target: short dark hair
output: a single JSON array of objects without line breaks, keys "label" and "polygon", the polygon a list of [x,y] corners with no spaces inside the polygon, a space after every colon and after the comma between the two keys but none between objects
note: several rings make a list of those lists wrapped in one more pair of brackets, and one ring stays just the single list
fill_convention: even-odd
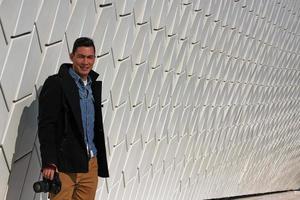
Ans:
[{"label": "short dark hair", "polygon": [[74,43],[73,46],[72,53],[74,54],[76,52],[77,48],[82,47],[82,46],[85,47],[93,47],[95,53],[96,53],[95,48],[95,47],[94,43],[92,39],[87,37],[79,37],[81,38],[77,38]]}]

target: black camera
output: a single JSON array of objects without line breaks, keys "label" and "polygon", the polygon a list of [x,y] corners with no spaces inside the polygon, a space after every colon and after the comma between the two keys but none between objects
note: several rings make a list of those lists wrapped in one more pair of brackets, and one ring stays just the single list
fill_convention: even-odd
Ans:
[{"label": "black camera", "polygon": [[61,182],[59,178],[59,174],[56,172],[55,172],[53,180],[50,180],[45,178],[44,177],[42,181],[35,182],[33,185],[33,188],[36,193],[45,192],[45,193],[48,192],[55,194],[59,193],[61,189]]}]

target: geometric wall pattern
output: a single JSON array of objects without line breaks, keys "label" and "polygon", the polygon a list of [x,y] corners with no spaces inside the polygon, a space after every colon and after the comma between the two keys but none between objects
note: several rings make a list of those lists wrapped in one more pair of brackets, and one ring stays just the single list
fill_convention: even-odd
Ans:
[{"label": "geometric wall pattern", "polygon": [[0,199],[47,199],[46,194],[33,194],[32,183],[39,179],[41,165],[37,135],[37,97],[45,79],[56,72],[61,63],[70,62],[68,56],[74,40],[81,35],[94,38],[97,51],[97,61],[93,69],[99,73],[103,82],[102,99],[110,178],[100,179],[96,200],[191,200],[232,196],[300,188],[300,180],[300,2],[296,0],[88,0],[0,0],[0,173]]}]

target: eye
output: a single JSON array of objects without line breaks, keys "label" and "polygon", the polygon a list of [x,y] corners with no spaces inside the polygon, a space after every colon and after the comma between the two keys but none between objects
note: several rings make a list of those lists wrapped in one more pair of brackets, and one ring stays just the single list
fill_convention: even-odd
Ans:
[{"label": "eye", "polygon": [[86,56],[80,54],[76,56],[78,57],[76,58],[84,59],[85,57]]},{"label": "eye", "polygon": [[89,59],[94,59],[96,57],[94,55],[90,55],[86,57]]},{"label": "eye", "polygon": [[86,56],[81,54],[79,54],[78,53],[77,58],[82,59],[86,58],[89,59],[94,59],[95,57],[95,55],[90,55]]}]

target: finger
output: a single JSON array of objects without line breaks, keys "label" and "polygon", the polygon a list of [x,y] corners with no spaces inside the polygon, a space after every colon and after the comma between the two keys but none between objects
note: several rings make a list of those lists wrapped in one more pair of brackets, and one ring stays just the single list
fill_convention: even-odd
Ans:
[{"label": "finger", "polygon": [[51,170],[49,174],[49,179],[52,180],[53,180],[54,174],[54,170]]},{"label": "finger", "polygon": [[48,170],[47,169],[43,169],[43,177],[47,178],[48,174]]},{"label": "finger", "polygon": [[50,169],[45,169],[44,168],[43,173],[44,178],[52,180],[53,179],[53,175],[51,174],[54,174],[54,170]]},{"label": "finger", "polygon": [[43,177],[47,179],[49,175],[49,171],[48,170],[44,170],[43,173]]}]

